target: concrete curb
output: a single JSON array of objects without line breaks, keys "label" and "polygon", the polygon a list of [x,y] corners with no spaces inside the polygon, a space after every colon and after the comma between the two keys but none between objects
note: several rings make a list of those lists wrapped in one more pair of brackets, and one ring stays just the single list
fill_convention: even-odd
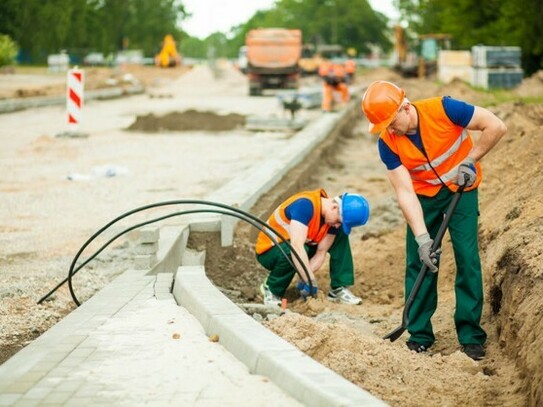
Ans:
[{"label": "concrete curb", "polygon": [[[158,241],[157,264],[151,269],[126,271],[42,335],[0,366],[0,405],[23,405],[30,400],[33,404],[78,405],[77,397],[70,400],[72,390],[89,391],[106,405],[115,404],[115,388],[101,398],[96,394],[98,387],[85,388],[85,377],[75,377],[71,374],[83,363],[92,359],[93,363],[100,363],[105,354],[96,342],[94,331],[118,315],[140,309],[153,296],[156,300],[180,304],[198,320],[207,335],[218,335],[220,344],[247,367],[251,373],[266,376],[285,393],[308,406],[381,406],[385,403],[314,360],[251,318],[217,289],[205,275],[203,256],[186,249],[190,231],[221,231],[225,241],[232,241],[235,223],[225,223],[227,216],[195,216],[186,225],[161,227]],[[326,115],[292,138],[292,150],[282,155],[283,161],[275,158],[261,165],[261,169],[253,174],[250,183],[246,182],[250,173],[245,174],[209,196],[209,200],[248,210],[263,193],[268,191],[349,115],[345,112]],[[69,376],[70,384],[61,380]]]},{"label": "concrete curb", "polygon": [[[66,104],[66,96],[60,96],[58,97],[35,97],[16,99],[10,99],[0,100],[0,114],[5,113],[10,113],[30,108],[41,107]],[[101,100],[112,99],[132,95],[144,93],[145,89],[140,85],[136,85],[124,88],[119,87],[109,88],[92,91],[86,91],[84,97],[85,101],[94,100]]]},{"label": "concrete curb", "polygon": [[314,360],[289,343],[273,333],[245,313],[212,285],[207,277],[203,266],[179,267],[176,275],[173,292],[174,298],[193,315],[199,320],[207,335],[218,335],[220,343],[239,360],[245,364],[252,373],[266,376],[288,394],[307,406],[385,406],[386,404],[372,395]]},{"label": "concrete curb", "polygon": [[[292,345],[270,331],[245,313],[218,290],[207,278],[203,265],[182,266],[178,269],[174,279],[173,295],[177,302],[197,318],[202,325],[207,335],[218,335],[220,343],[231,353],[248,367],[252,373],[266,376],[288,394],[306,405],[315,406],[385,406],[384,402],[309,357]],[[267,192],[280,181],[282,177],[298,164],[335,129],[341,126],[349,115],[350,110],[355,108],[356,103],[352,103],[350,108],[338,113],[328,114],[308,126],[293,137],[291,148],[278,158],[274,157],[249,171],[208,196],[207,200],[222,203],[244,210],[249,210],[263,194]],[[201,231],[204,224],[213,231],[221,230],[221,242],[223,246],[231,245],[237,218],[216,215],[202,218],[200,224],[191,223],[190,229]]]}]

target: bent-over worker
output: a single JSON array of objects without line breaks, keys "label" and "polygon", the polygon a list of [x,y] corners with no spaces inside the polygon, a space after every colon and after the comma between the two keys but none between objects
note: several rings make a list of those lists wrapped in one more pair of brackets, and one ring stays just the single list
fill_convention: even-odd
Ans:
[{"label": "bent-over worker", "polygon": [[346,82],[346,75],[344,65],[330,61],[323,61],[319,67],[319,75],[323,81],[323,93],[321,107],[322,111],[327,112],[331,112],[334,98],[334,92],[339,92],[340,94],[342,103],[347,103],[350,99],[349,91]]},{"label": "bent-over worker", "polygon": [[324,263],[328,252],[330,256],[330,289],[328,299],[335,302],[356,305],[361,303],[361,299],[353,294],[348,287],[354,285],[354,268],[349,239],[350,228],[366,224],[369,216],[369,206],[367,200],[361,195],[348,193],[332,198],[322,189],[296,193],[278,206],[268,219],[266,223],[288,240],[292,248],[297,253],[309,275],[305,273],[304,269],[296,257],[291,252],[289,245],[275,236],[281,247],[297,268],[292,267],[281,251],[267,235],[261,231],[258,236],[255,248],[257,261],[270,272],[266,280],[260,287],[265,304],[280,306],[282,298],[297,271],[301,277],[296,287],[303,298],[317,294],[318,286],[314,275]]}]

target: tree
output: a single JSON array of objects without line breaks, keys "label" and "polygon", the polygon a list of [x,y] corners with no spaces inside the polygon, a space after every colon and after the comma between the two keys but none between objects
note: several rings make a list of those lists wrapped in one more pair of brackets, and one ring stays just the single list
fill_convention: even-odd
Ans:
[{"label": "tree", "polygon": [[543,8],[540,0],[396,0],[403,19],[409,23],[409,29],[419,34],[424,34],[432,32],[446,32],[453,36],[455,46],[459,49],[471,49],[473,45],[482,44],[492,46],[519,46],[522,51],[522,65],[526,74],[530,75],[543,67],[543,45],[541,40],[543,33]]},{"label": "tree", "polygon": [[232,41],[236,44],[238,49],[244,42],[245,36],[250,29],[261,27],[278,27],[302,30],[304,42],[323,43],[329,44],[336,43],[341,45],[345,48],[354,48],[362,52],[368,52],[372,44],[381,46],[384,50],[389,50],[392,44],[390,40],[391,32],[387,25],[387,19],[384,15],[374,12],[367,0],[278,0],[272,9],[258,12],[246,23],[234,28]]},{"label": "tree", "polygon": [[8,35],[0,35],[0,67],[6,65],[13,64],[14,60],[17,53],[17,47],[15,43],[11,39]]},{"label": "tree", "polygon": [[171,34],[175,37],[182,35],[178,25],[187,15],[183,4],[177,0],[47,0],[1,0],[0,5],[0,32],[10,35],[20,46],[24,53],[30,57],[33,62],[43,62],[48,54],[58,52],[62,49],[67,49],[71,55],[81,54],[91,51],[100,51],[104,53],[114,52],[127,47],[142,49],[147,55],[154,55],[165,34]]}]

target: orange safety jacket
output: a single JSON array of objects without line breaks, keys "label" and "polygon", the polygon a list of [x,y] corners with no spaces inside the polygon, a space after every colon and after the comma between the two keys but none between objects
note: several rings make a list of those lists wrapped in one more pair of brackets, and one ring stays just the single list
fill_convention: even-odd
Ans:
[{"label": "orange safety jacket", "polygon": [[[459,187],[453,184],[457,177],[459,164],[467,157],[473,146],[473,142],[468,130],[453,123],[448,117],[442,105],[442,96],[413,102],[417,111],[419,132],[426,155],[405,136],[391,134],[386,129],[380,134],[381,138],[393,152],[399,156],[402,163],[409,171],[416,194],[432,197],[436,195],[444,184],[450,189],[454,191]],[[476,163],[477,178],[474,184],[465,191],[477,188],[482,179],[482,170],[480,164]]]},{"label": "orange safety jacket", "polygon": [[[308,232],[306,240],[306,244],[312,245],[316,245],[327,235],[330,225],[323,223],[321,208],[321,197],[328,198],[327,194],[322,188],[317,190],[301,192],[292,196],[281,204],[278,207],[267,220],[267,224],[288,240],[290,240],[289,230],[290,228],[290,220],[286,217],[285,210],[291,203],[301,198],[309,199],[312,203],[314,208],[313,215],[308,225]],[[258,235],[255,250],[259,255],[271,249],[274,245],[273,241],[262,231]],[[280,243],[283,241],[276,235],[272,231],[268,229],[271,235]]]},{"label": "orange safety jacket", "polygon": [[327,77],[336,78],[341,81],[344,79],[345,73],[345,69],[343,65],[325,61],[319,67],[319,76],[325,78]]},{"label": "orange safety jacket", "polygon": [[356,69],[356,65],[355,62],[351,59],[349,59],[345,61],[345,70],[347,74],[351,74],[355,73]]}]

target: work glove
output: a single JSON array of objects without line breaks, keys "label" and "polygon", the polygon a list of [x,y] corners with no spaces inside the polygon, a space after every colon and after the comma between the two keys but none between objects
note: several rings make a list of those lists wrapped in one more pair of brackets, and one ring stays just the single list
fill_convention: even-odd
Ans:
[{"label": "work glove", "polygon": [[433,241],[430,237],[428,233],[423,233],[425,234],[420,235],[415,238],[419,246],[418,251],[420,261],[424,263],[428,268],[431,272],[435,273],[439,270],[436,266],[441,251],[439,248],[436,252],[431,252],[431,248]]},{"label": "work glove", "polygon": [[458,170],[457,185],[460,186],[466,184],[466,188],[472,186],[476,180],[477,175],[476,172],[475,161],[471,157],[467,157],[459,166]]},{"label": "work glove", "polygon": [[316,295],[318,290],[318,289],[315,283],[312,284],[312,291],[310,288],[309,284],[308,284],[303,281],[299,281],[297,284],[297,290],[298,290],[301,297],[305,300],[307,297]]}]

